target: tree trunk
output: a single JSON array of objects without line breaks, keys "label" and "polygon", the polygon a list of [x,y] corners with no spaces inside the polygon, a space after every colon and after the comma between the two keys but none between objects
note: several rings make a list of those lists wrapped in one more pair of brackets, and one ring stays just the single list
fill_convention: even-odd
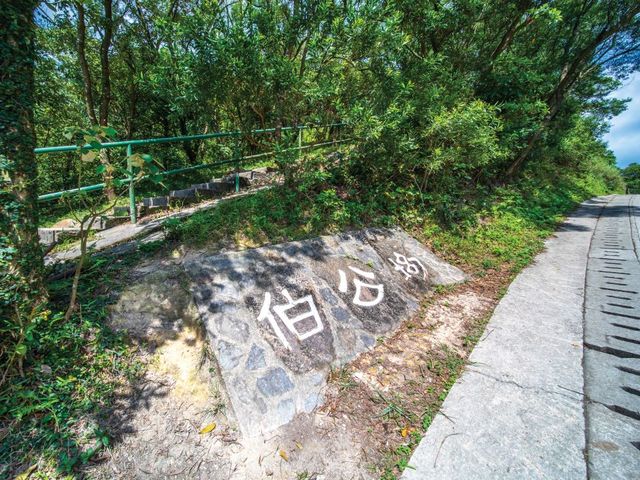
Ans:
[{"label": "tree trunk", "polygon": [[[112,6],[112,0],[104,0],[104,32],[101,44],[100,52],[101,66],[101,91],[99,113],[99,122],[100,126],[107,126],[108,124],[111,96],[110,69],[109,52],[112,41],[113,29]],[[112,175],[105,172],[104,179],[108,186],[104,191],[109,201],[115,200],[116,196],[112,183]],[[100,160],[102,164],[106,165],[110,164],[109,151],[105,149],[100,151]]]},{"label": "tree trunk", "polygon": [[[110,77],[109,50],[111,45],[113,25],[111,0],[104,0],[104,33],[100,48],[101,70],[101,91],[99,111],[99,118],[95,112],[93,93],[93,82],[86,55],[86,28],[84,7],[82,2],[76,2],[76,8],[78,13],[77,26],[77,44],[78,58],[83,76],[85,107],[92,125],[107,126],[111,94]],[[104,165],[110,164],[108,150],[101,150],[99,156],[100,162]],[[110,201],[116,197],[112,186],[104,189],[105,194]],[[104,183],[111,184],[110,174],[105,174]]]},{"label": "tree trunk", "polygon": [[84,94],[85,106],[87,114],[93,126],[99,124],[94,108],[93,89],[93,84],[91,74],[86,57],[86,29],[84,11],[84,7],[82,2],[76,2],[76,7],[78,15],[77,24],[77,47],[78,59],[81,69],[84,87]]},{"label": "tree trunk", "polygon": [[515,17],[505,33],[497,47],[495,48],[490,57],[491,63],[495,61],[504,51],[508,49],[519,30],[533,23],[534,18],[530,16],[521,22],[521,20],[527,9],[531,6],[532,2],[524,2],[519,8]]},{"label": "tree trunk", "polygon": [[107,126],[108,122],[109,110],[111,98],[110,69],[109,52],[111,46],[113,31],[112,4],[112,0],[104,0],[104,32],[100,50],[101,66],[101,91],[99,115],[100,126]]},{"label": "tree trunk", "polygon": [[[37,229],[38,224],[37,205],[37,166],[34,153],[35,141],[33,126],[34,86],[34,62],[35,58],[33,12],[37,2],[33,0],[9,0],[4,2],[0,12],[0,122],[0,158],[5,159],[0,167],[0,321],[4,332],[0,350],[1,364],[5,366],[15,362],[20,363],[23,357],[15,347],[23,341],[27,326],[44,306],[47,297],[43,282],[44,265]],[[11,358],[3,358],[11,353]]]},{"label": "tree trunk", "polygon": [[591,59],[598,48],[613,36],[629,25],[640,11],[640,6],[634,6],[616,23],[607,25],[588,43],[579,50],[570,61],[566,62],[562,70],[559,81],[547,99],[549,112],[537,130],[528,140],[527,145],[510,166],[506,173],[507,178],[514,178],[524,165],[533,148],[542,135],[543,131],[548,128],[559,112],[566,97],[578,80],[583,70],[589,67]]},{"label": "tree trunk", "polygon": [[509,167],[506,173],[507,179],[512,180],[519,172],[522,167],[526,161],[533,148],[539,139],[542,135],[543,131],[543,127],[540,127],[529,139],[525,148],[519,153],[517,157],[514,161]]},{"label": "tree trunk", "polygon": [[[189,165],[195,165],[197,162],[197,151],[193,147],[190,141],[184,141],[183,144],[183,148],[187,156]],[[180,117],[179,122],[180,135],[184,136],[188,136],[189,132],[187,128],[186,121],[184,117]]]}]

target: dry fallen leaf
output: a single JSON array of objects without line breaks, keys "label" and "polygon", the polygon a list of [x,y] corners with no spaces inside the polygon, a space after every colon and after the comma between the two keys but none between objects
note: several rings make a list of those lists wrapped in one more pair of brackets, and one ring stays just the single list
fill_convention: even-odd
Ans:
[{"label": "dry fallen leaf", "polygon": [[202,428],[199,432],[199,434],[205,434],[209,433],[215,429],[217,425],[216,424],[214,421],[213,423],[211,423]]},{"label": "dry fallen leaf", "polygon": [[287,453],[283,450],[280,450],[279,453],[280,457],[284,460],[288,462],[289,461]]},{"label": "dry fallen leaf", "polygon": [[303,447],[302,446],[299,442],[296,441],[295,444],[298,449],[302,450]]}]

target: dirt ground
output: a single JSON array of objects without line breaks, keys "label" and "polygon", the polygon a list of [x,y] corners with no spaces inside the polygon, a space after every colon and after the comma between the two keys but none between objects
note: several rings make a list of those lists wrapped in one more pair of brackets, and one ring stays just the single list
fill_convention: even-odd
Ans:
[{"label": "dirt ground", "polygon": [[[170,272],[157,283],[164,286],[147,295],[134,289],[114,307],[114,318],[127,318],[125,323],[114,321],[114,328],[125,328],[138,343],[141,358],[147,367],[144,378],[120,391],[104,425],[113,437],[112,446],[89,465],[84,473],[90,478],[155,479],[343,479],[396,478],[464,365],[464,360],[480,334],[509,279],[508,272],[492,272],[451,289],[441,289],[424,300],[421,310],[393,334],[343,368],[331,372],[323,406],[310,414],[297,416],[293,422],[264,437],[240,438],[232,413],[225,408],[227,403],[216,369],[197,321],[195,309],[188,297],[177,295],[183,281],[170,268],[181,259],[162,259],[162,267]],[[132,275],[146,275],[159,267],[157,263],[150,262],[137,268]],[[129,314],[135,310],[143,314]]]}]

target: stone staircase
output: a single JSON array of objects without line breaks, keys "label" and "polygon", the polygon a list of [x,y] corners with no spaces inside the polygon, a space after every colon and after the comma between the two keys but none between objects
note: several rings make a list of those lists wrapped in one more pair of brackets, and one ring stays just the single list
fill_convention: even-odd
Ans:
[{"label": "stone staircase", "polygon": [[[169,195],[143,198],[141,203],[136,204],[138,218],[169,208],[175,205],[183,205],[187,203],[196,203],[206,199],[210,199],[223,196],[235,190],[236,184],[236,174],[232,173],[220,178],[215,178],[206,183],[192,184],[189,188],[169,191]],[[38,229],[41,244],[48,246],[54,245],[65,238],[78,236],[80,232],[79,222],[69,219],[64,219],[51,227]],[[130,206],[115,206],[111,214],[96,218],[90,228],[97,231],[105,230],[130,220]],[[252,170],[243,171],[238,173],[238,184],[240,188],[247,188],[260,179],[266,178],[271,170],[267,167],[263,167]]]}]

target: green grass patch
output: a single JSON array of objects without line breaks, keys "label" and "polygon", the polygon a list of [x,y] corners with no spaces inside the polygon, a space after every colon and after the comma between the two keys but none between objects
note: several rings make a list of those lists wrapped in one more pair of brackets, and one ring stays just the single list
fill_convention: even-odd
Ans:
[{"label": "green grass patch", "polygon": [[101,421],[109,406],[115,389],[136,381],[143,367],[135,358],[134,349],[124,334],[113,332],[106,323],[108,305],[111,301],[110,290],[117,287],[118,272],[138,260],[135,255],[118,261],[99,256],[90,260],[84,274],[80,289],[81,310],[68,322],[64,322],[64,310],[71,280],[62,280],[49,284],[51,299],[49,312],[36,320],[27,338],[28,350],[22,369],[7,380],[0,395],[0,420],[2,436],[0,440],[0,478],[9,478],[37,463],[39,478],[58,478],[73,474],[79,466],[89,461],[94,454],[111,444],[109,434],[101,428]]},{"label": "green grass patch", "polygon": [[355,201],[345,201],[338,196],[335,190],[329,189],[313,195],[303,195],[282,185],[270,189],[259,191],[252,195],[226,201],[214,209],[196,213],[186,219],[168,220],[164,225],[171,240],[195,246],[199,246],[232,240],[239,246],[253,246],[297,240],[320,234],[337,232],[345,228],[363,226],[371,216],[365,214],[366,207]]},{"label": "green grass patch", "polygon": [[201,246],[230,241],[239,247],[254,247],[266,244],[297,240],[351,228],[398,225],[413,233],[440,254],[478,274],[508,266],[514,274],[530,263],[541,249],[545,240],[569,212],[580,202],[595,195],[606,193],[604,186],[592,179],[584,180],[574,176],[532,177],[512,186],[498,188],[479,197],[464,208],[464,217],[456,224],[447,226],[439,221],[427,204],[421,203],[416,192],[397,190],[381,196],[335,186],[328,177],[315,172],[311,188],[304,185],[296,190],[280,186],[258,192],[253,195],[224,202],[217,208],[195,214],[186,219],[175,219],[164,223],[170,239],[190,245]]},{"label": "green grass patch", "polygon": [[488,197],[482,199],[481,206],[475,210],[467,228],[446,228],[431,219],[418,226],[418,235],[442,255],[454,258],[460,263],[477,272],[500,268],[505,265],[509,266],[514,273],[528,265],[542,248],[544,241],[557,227],[564,217],[582,201],[593,196],[607,193],[604,186],[592,181],[588,182],[573,176],[559,176],[553,179],[546,178],[535,178],[523,181],[516,185],[497,189]]}]

